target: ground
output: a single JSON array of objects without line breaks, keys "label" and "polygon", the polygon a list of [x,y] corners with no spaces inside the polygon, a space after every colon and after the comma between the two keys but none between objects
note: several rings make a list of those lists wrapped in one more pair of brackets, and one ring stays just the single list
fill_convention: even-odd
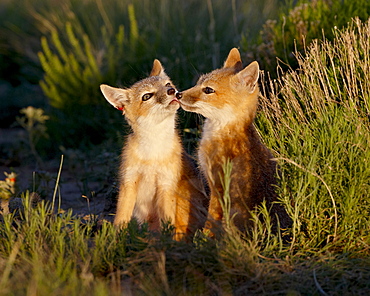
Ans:
[{"label": "ground", "polygon": [[[0,129],[0,181],[5,180],[6,177],[3,172],[9,172],[14,171],[17,175],[17,192],[33,191],[34,188],[45,200],[52,201],[59,169],[60,165],[60,155],[54,160],[44,161],[42,169],[38,169],[35,164],[36,162],[31,160],[25,161],[19,161],[20,158],[8,152],[12,150],[19,150],[18,144],[23,135],[22,130],[9,128],[7,129]],[[71,169],[71,165],[66,165],[69,159],[64,159],[64,164],[62,167],[59,185],[60,183],[61,209],[65,210],[72,209],[74,214],[84,217],[94,214],[110,219],[112,215],[108,215],[113,211],[111,205],[106,202],[107,197],[114,187],[114,182],[111,178],[111,184],[105,180],[99,180],[91,174],[89,179],[77,173],[78,168]],[[90,163],[88,170],[98,172],[99,170],[99,163],[94,167]],[[57,208],[59,197],[59,193],[58,191],[55,198]]]}]

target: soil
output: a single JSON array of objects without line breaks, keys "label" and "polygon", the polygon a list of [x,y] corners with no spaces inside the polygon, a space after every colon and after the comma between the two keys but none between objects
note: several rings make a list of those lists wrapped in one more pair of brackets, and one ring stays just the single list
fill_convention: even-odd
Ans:
[{"label": "soil", "polygon": [[[37,169],[35,165],[36,161],[20,161],[21,158],[13,153],[23,135],[23,131],[18,129],[0,129],[0,181],[4,181],[6,177],[3,172],[14,172],[17,174],[16,183],[18,194],[27,191],[32,192],[36,185],[36,191],[44,199],[51,202],[53,197],[61,159],[44,162],[42,170]],[[58,190],[56,196],[55,208],[58,208],[59,196],[61,197],[61,208],[64,212],[72,208],[74,215],[87,219],[93,215],[112,221],[114,206],[111,200],[114,199],[116,192],[113,180],[110,185],[108,181],[94,180],[94,178],[85,181],[85,188],[80,176],[77,176],[76,173],[68,169],[68,166],[62,166],[59,183],[60,195]],[[97,172],[99,171],[99,167],[89,168]],[[62,157],[59,154],[58,158]]]}]

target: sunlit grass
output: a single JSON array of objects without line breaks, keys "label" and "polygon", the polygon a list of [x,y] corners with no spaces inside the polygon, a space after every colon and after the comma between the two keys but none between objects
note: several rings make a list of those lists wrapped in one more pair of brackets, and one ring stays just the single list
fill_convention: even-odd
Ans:
[{"label": "sunlit grass", "polygon": [[287,204],[291,204],[288,208],[294,218],[293,236],[298,248],[318,248],[322,250],[339,248],[346,251],[354,250],[367,252],[369,248],[369,223],[367,217],[370,210],[368,199],[369,189],[370,168],[368,162],[370,155],[369,143],[370,139],[369,111],[370,95],[369,89],[370,74],[368,56],[370,54],[368,42],[370,31],[370,22],[362,23],[356,19],[344,32],[337,31],[337,37],[334,42],[313,43],[304,56],[297,57],[300,67],[296,72],[291,71],[271,85],[272,92],[262,99],[262,110],[257,121],[267,144],[274,149],[281,168],[281,195]]}]

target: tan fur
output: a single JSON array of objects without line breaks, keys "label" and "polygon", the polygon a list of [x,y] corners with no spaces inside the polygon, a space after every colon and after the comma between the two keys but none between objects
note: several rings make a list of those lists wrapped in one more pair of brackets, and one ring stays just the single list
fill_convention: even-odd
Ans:
[{"label": "tan fur", "polygon": [[[176,90],[159,61],[155,60],[149,77],[138,82],[128,89],[115,88],[105,85],[101,85],[101,91],[110,104],[123,111],[126,119],[132,128],[132,132],[128,137],[122,153],[122,160],[120,172],[120,185],[116,216],[114,222],[117,227],[123,227],[134,217],[140,222],[148,222],[151,230],[160,231],[161,221],[166,222],[170,220],[176,228],[176,239],[181,239],[184,235],[193,233],[197,228],[201,227],[205,216],[203,206],[206,199],[202,185],[195,169],[182,147],[179,136],[175,129],[176,112],[179,107],[179,103],[176,97]],[[143,102],[144,96],[148,94],[152,96]]]},{"label": "tan fur", "polygon": [[[212,227],[215,221],[221,221],[224,216],[218,199],[223,196],[222,182],[223,178],[223,171],[222,167],[227,160],[232,161],[232,167],[230,191],[231,201],[231,215],[236,214],[234,222],[239,229],[245,230],[250,222],[251,214],[249,212],[266,200],[268,206],[272,208],[272,217],[274,221],[277,213],[283,228],[289,224],[289,218],[282,206],[272,203],[278,199],[274,189],[275,183],[276,165],[271,153],[262,143],[253,123],[256,114],[259,90],[257,82],[259,75],[259,68],[256,61],[243,69],[239,51],[235,48],[230,51],[223,68],[215,70],[208,74],[201,76],[196,85],[182,93],[181,103],[183,110],[199,113],[206,117],[202,138],[199,147],[198,156],[201,169],[207,178],[211,193],[207,226]],[[215,92],[207,93],[207,87],[211,88]]]}]

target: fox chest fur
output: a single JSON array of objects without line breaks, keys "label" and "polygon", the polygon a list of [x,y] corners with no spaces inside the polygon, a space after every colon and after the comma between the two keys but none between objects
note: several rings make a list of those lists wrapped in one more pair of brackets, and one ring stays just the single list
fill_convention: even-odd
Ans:
[{"label": "fox chest fur", "polygon": [[[259,204],[264,200],[269,201],[273,200],[276,196],[272,186],[276,183],[274,176],[276,172],[276,165],[272,155],[268,149],[261,142],[257,132],[252,124],[248,125],[243,122],[229,125],[217,131],[209,130],[206,123],[203,136],[199,146],[198,155],[199,162],[203,172],[209,181],[211,189],[216,197],[222,197],[224,192],[223,184],[224,172],[224,167],[228,160],[232,166],[231,175],[231,181],[229,190],[231,198],[232,214],[237,213],[236,222],[240,221],[240,228],[243,228],[242,223],[244,223],[250,218],[249,211]],[[219,208],[215,212],[211,207],[210,211],[217,217],[223,216]]]},{"label": "fox chest fur", "polygon": [[144,135],[133,134],[128,137],[126,146],[123,151],[120,176],[121,182],[121,186],[125,187],[133,184],[137,185],[136,202],[133,212],[133,216],[141,222],[150,221],[154,219],[163,219],[167,218],[175,219],[169,214],[170,217],[165,217],[160,205],[166,201],[162,200],[164,197],[162,193],[166,190],[172,192],[169,194],[171,199],[175,199],[182,172],[182,149],[179,138],[174,131],[163,134],[163,129],[159,134],[152,129],[146,131]]}]

